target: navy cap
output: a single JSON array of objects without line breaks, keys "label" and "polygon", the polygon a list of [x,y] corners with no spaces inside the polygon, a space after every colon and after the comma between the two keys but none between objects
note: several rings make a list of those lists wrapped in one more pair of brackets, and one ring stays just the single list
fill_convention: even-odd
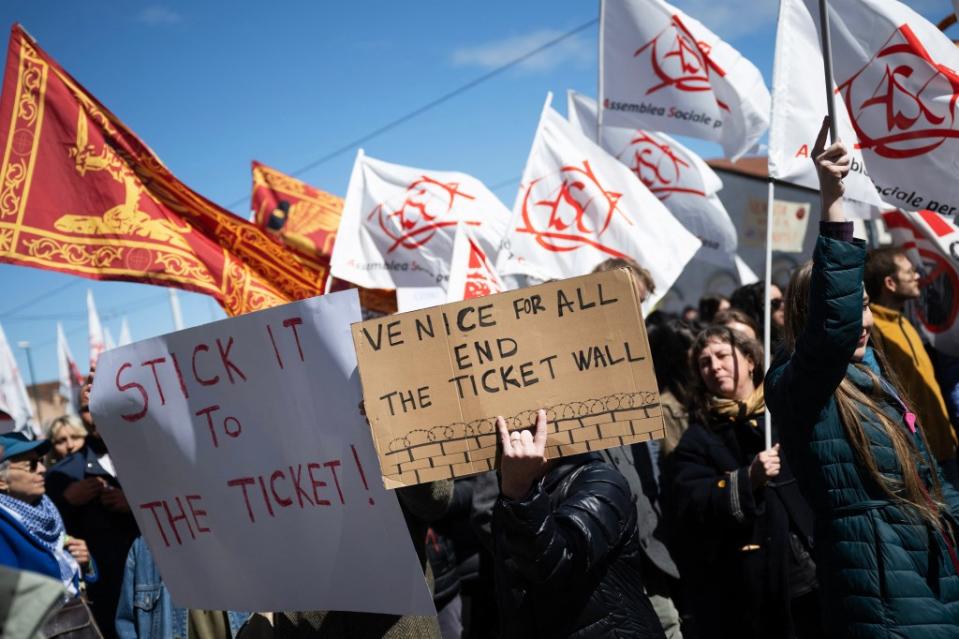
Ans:
[{"label": "navy cap", "polygon": [[41,455],[47,452],[51,446],[50,440],[29,440],[23,433],[15,432],[10,432],[0,435],[0,444],[3,448],[2,455],[0,461],[5,461],[28,452],[36,450]]}]

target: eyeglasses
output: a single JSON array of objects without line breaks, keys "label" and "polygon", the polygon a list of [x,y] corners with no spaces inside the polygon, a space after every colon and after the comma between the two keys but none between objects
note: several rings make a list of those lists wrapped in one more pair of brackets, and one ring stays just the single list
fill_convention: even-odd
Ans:
[{"label": "eyeglasses", "polygon": [[780,310],[783,306],[783,298],[776,298],[770,300],[770,307],[772,311],[776,311]]},{"label": "eyeglasses", "polygon": [[16,468],[25,470],[29,470],[29,472],[36,472],[41,462],[40,458],[34,458],[29,460],[20,460],[15,462],[11,462],[11,466],[17,464]]}]

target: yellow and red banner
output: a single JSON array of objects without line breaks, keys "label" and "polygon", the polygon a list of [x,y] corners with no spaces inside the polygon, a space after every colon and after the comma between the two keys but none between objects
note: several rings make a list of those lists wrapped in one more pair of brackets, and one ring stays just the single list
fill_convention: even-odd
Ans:
[{"label": "yellow and red banner", "polygon": [[308,254],[320,256],[328,260],[332,253],[333,245],[343,209],[343,199],[315,188],[299,180],[254,160],[252,164],[253,181],[252,206],[255,224],[281,237],[284,242]]},{"label": "yellow and red banner", "polygon": [[95,279],[135,281],[185,289],[214,296],[229,314],[236,315],[323,293],[328,273],[328,260],[294,251],[273,240],[267,232],[210,202],[178,181],[142,141],[54,61],[19,25],[12,27],[0,104],[0,262],[60,271]]}]

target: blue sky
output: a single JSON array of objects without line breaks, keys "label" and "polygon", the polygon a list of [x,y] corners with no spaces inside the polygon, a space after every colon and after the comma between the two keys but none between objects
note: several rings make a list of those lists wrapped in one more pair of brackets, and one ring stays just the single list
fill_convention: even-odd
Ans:
[{"label": "blue sky", "polygon": [[[251,186],[250,161],[256,159],[290,173],[504,63],[598,16],[598,2],[584,0],[452,2],[282,2],[271,6],[247,1],[150,3],[127,0],[4,0],[0,7],[0,24],[8,27],[18,20],[56,60],[148,143],[179,178],[200,193],[246,217]],[[546,91],[556,94],[554,105],[564,112],[567,88],[596,95],[597,26],[593,26],[521,65],[364,144],[367,154],[390,161],[432,169],[465,171],[483,180],[511,207]],[[27,377],[26,359],[16,342],[30,341],[38,382],[56,378],[55,321],[62,320],[76,358],[87,362],[85,290],[93,290],[103,321],[117,337],[122,315],[128,316],[134,340],[173,331],[166,289],[143,285],[92,281],[40,270],[0,265],[0,321]],[[778,3],[773,0],[676,0],[675,4],[705,24],[751,59],[770,84]],[[314,186],[343,195],[355,152],[350,151],[300,176]],[[179,292],[186,326],[198,325],[225,316],[211,298]],[[909,4],[935,22],[952,11],[949,0],[921,0]],[[718,145],[683,140],[706,158],[721,155]]]}]

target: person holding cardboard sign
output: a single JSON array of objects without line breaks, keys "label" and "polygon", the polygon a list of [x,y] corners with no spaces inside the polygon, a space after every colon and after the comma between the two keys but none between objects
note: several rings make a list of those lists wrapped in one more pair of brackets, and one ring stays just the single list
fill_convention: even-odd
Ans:
[{"label": "person holding cardboard sign", "polygon": [[493,510],[493,536],[496,587],[503,637],[605,637],[614,631],[622,636],[662,639],[664,632],[643,590],[635,509],[627,481],[594,453],[546,461],[547,425],[546,411],[538,410],[534,433],[526,429],[509,432],[502,416],[496,420],[502,446],[501,491]]}]

